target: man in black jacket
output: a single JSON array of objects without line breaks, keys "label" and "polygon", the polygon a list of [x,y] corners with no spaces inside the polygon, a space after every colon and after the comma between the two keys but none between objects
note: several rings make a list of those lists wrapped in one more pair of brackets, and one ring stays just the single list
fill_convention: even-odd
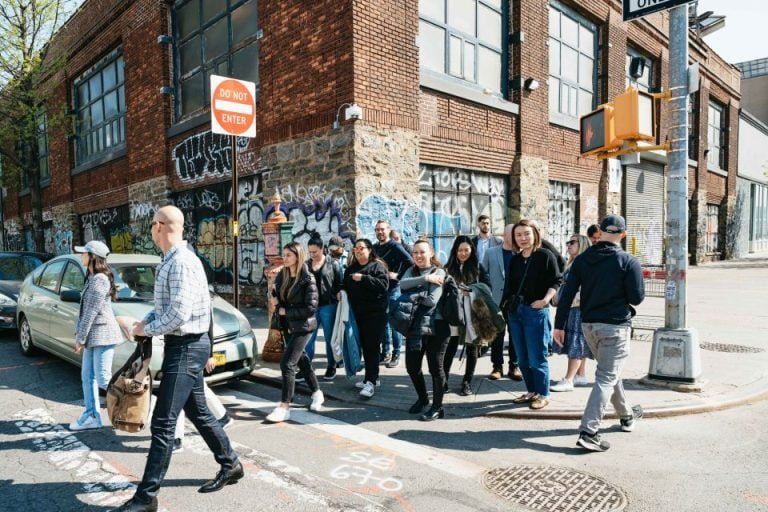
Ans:
[{"label": "man in black jacket", "polygon": [[619,415],[621,431],[632,432],[637,419],[642,415],[642,410],[638,405],[634,410],[627,405],[620,371],[629,353],[630,322],[634,312],[632,305],[639,305],[644,299],[644,288],[640,264],[637,259],[623,251],[619,244],[626,234],[626,224],[624,218],[618,215],[607,215],[600,224],[601,240],[574,260],[558,304],[553,337],[555,342],[562,347],[565,337],[564,330],[575,294],[580,290],[582,323],[583,332],[597,363],[596,379],[582,418],[578,445],[590,451],[607,451],[611,445],[599,437],[598,430],[609,399]]},{"label": "man in black jacket", "polygon": [[[389,238],[390,228],[388,222],[384,220],[378,220],[375,226],[375,234],[378,242],[372,246],[375,252],[387,265],[389,273],[389,301],[395,300],[400,294],[399,281],[406,270],[414,264],[413,260],[400,243]],[[387,368],[397,367],[401,348],[403,344],[402,336],[387,324],[384,343],[382,347],[382,358],[381,363],[385,364]]]}]

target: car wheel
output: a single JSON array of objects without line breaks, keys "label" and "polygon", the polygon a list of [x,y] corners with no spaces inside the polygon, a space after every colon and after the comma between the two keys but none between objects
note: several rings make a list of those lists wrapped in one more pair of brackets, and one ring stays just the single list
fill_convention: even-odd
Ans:
[{"label": "car wheel", "polygon": [[22,354],[26,356],[31,356],[36,355],[37,351],[33,344],[30,327],[28,321],[25,317],[22,317],[20,321],[19,332],[19,344]]}]

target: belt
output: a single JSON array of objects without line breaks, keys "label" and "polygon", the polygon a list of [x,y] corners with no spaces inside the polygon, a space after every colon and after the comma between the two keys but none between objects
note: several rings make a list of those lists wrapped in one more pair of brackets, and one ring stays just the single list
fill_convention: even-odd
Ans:
[{"label": "belt", "polygon": [[169,341],[174,342],[172,341],[177,341],[181,342],[186,341],[192,341],[200,338],[208,333],[194,333],[196,334],[174,335],[169,335],[171,334],[164,335],[164,341],[168,342]]}]

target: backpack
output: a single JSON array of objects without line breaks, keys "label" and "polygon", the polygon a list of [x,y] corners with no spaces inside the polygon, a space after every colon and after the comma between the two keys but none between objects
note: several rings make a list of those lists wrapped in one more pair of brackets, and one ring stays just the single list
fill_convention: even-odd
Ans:
[{"label": "backpack", "polygon": [[460,291],[454,278],[450,276],[446,276],[443,286],[442,294],[437,306],[437,310],[444,321],[451,326],[461,326],[465,325],[465,321],[461,301]]},{"label": "backpack", "polygon": [[120,370],[111,379],[108,387],[106,400],[108,413],[113,428],[134,433],[143,430],[148,421],[152,388],[152,382],[149,368],[152,352],[152,337],[136,337],[137,348]]}]

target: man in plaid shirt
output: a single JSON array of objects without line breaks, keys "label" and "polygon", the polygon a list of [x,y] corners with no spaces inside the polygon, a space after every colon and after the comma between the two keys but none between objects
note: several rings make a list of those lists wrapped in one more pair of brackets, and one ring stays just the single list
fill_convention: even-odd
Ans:
[{"label": "man in plaid shirt", "polygon": [[184,220],[182,212],[174,206],[166,206],[157,211],[152,222],[152,239],[164,255],[156,272],[154,296],[154,308],[143,321],[132,324],[132,335],[137,336],[164,335],[165,346],[161,380],[151,424],[151,444],[143,477],[133,498],[116,510],[126,512],[153,512],[157,510],[157,494],[168,468],[173,450],[174,432],[179,413],[183,408],[213,453],[221,468],[214,479],[201,486],[198,492],[215,492],[243,477],[243,468],[231,446],[229,439],[206,405],[203,384],[203,370],[209,357],[211,340],[208,335],[211,307],[207,281],[202,263],[182,238]]}]

